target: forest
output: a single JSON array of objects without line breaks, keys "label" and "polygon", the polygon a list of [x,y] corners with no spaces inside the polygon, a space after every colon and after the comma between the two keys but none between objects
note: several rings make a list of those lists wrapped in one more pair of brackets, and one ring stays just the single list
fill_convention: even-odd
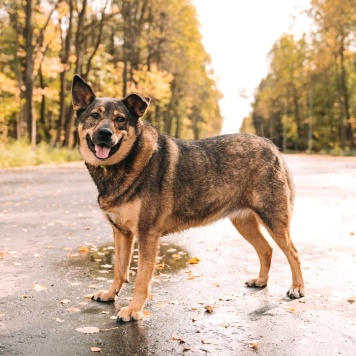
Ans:
[{"label": "forest", "polygon": [[219,134],[222,122],[219,105],[221,94],[217,88],[214,74],[211,68],[210,59],[203,46],[196,11],[190,0],[0,0],[0,143],[21,140],[29,141],[33,148],[44,142],[52,146],[73,147],[75,143],[74,115],[71,104],[71,84],[74,74],[78,74],[92,85],[97,96],[106,96],[122,98],[133,92],[152,97],[151,106],[144,118],[162,131],[174,136],[195,139]]},{"label": "forest", "polygon": [[[76,143],[74,121],[70,92],[73,75],[77,73],[90,83],[98,96],[124,97],[133,92],[152,97],[151,106],[144,118],[160,130],[176,137],[195,139],[220,134],[223,119],[218,105],[222,95],[218,89],[218,80],[212,68],[210,56],[204,49],[197,13],[190,0],[0,0],[0,144],[27,141],[34,148],[43,142],[50,147],[74,147]],[[299,36],[284,32],[276,41],[268,54],[269,70],[255,91],[250,113],[236,131],[252,133],[272,139],[278,147],[284,150],[345,154],[355,154],[356,108],[356,0],[312,0],[307,14],[311,22],[311,30]]]},{"label": "forest", "polygon": [[240,131],[253,133],[271,138],[282,150],[291,150],[340,154],[355,154],[356,139],[355,135],[356,123],[356,0],[311,0],[308,15],[312,24],[310,33],[305,33],[300,38],[287,33],[283,34],[275,43],[268,56],[269,62],[269,71],[266,77],[262,79],[254,95],[251,113],[248,117],[244,118]]}]

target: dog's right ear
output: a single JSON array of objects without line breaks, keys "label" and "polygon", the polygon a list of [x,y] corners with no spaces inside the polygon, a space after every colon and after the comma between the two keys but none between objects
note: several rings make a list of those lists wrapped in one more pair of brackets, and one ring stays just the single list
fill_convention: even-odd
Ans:
[{"label": "dog's right ear", "polygon": [[93,92],[91,88],[79,75],[75,75],[73,79],[72,88],[72,99],[73,109],[76,111],[85,109],[95,98],[95,94]]}]

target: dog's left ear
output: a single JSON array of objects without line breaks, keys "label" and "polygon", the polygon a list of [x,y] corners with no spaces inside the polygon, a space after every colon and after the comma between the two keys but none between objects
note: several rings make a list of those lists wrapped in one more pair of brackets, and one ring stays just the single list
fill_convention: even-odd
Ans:
[{"label": "dog's left ear", "polygon": [[76,111],[85,109],[95,98],[95,94],[93,92],[91,88],[79,75],[75,75],[73,79],[72,88],[72,102],[74,110]]},{"label": "dog's left ear", "polygon": [[145,112],[151,100],[149,97],[144,98],[136,94],[130,94],[125,99],[124,97],[123,102],[129,110],[130,111],[134,113],[139,117],[141,117]]}]

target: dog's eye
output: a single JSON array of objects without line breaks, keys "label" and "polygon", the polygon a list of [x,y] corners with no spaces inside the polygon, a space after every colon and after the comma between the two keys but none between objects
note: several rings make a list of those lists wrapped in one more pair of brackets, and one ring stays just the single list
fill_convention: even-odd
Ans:
[{"label": "dog's eye", "polygon": [[118,123],[122,123],[125,122],[125,118],[123,117],[117,117],[116,120]]},{"label": "dog's eye", "polygon": [[100,117],[99,113],[95,112],[93,114],[92,112],[90,116],[95,119],[98,119]]}]

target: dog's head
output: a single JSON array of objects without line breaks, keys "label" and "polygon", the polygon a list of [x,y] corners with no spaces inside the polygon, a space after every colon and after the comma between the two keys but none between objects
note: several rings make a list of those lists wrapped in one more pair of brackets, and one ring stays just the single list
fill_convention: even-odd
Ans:
[{"label": "dog's head", "polygon": [[85,82],[76,74],[73,79],[72,90],[72,103],[77,117],[76,122],[77,122],[79,145],[79,151],[86,162],[92,165],[110,165],[118,163],[127,156],[141,130],[141,122],[140,118],[145,112],[150,102],[150,98],[143,98],[136,94],[132,94],[121,100],[109,98],[97,98],[89,85]]}]

